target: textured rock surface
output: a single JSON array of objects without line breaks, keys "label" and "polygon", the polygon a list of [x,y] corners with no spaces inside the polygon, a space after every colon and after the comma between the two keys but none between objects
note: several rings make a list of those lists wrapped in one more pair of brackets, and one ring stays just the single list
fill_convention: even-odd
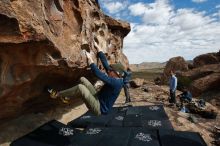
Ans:
[{"label": "textured rock surface", "polygon": [[[107,16],[100,11],[99,6],[95,0],[30,0],[26,1],[22,0],[4,0],[0,2],[0,91],[0,123],[6,119],[20,115],[27,112],[37,112],[47,110],[57,104],[57,102],[51,102],[44,90],[45,85],[50,85],[54,88],[60,90],[75,85],[80,76],[92,77],[88,68],[86,57],[82,52],[83,48],[94,53],[93,57],[96,61],[96,50],[93,46],[93,37],[95,36],[105,41],[101,44],[104,48],[110,62],[121,62],[128,66],[128,61],[122,52],[123,42],[123,38],[130,32],[130,25],[125,22],[119,21]],[[96,62],[100,67],[100,62]]]},{"label": "textured rock surface", "polygon": [[188,70],[188,64],[183,57],[178,56],[178,57],[171,58],[167,63],[164,70],[162,78],[162,82],[165,83],[167,83],[170,75],[170,72],[171,70],[175,72],[186,71]]},{"label": "textured rock surface", "polygon": [[[182,72],[180,75],[180,77],[188,78],[188,79],[192,81],[189,87],[194,96],[200,96],[200,95],[213,90],[219,90],[220,88],[220,63],[216,64],[210,64],[210,62],[208,62],[208,63],[200,66],[186,72]],[[212,56],[218,56],[215,53],[211,53],[214,55]],[[206,56],[206,54],[202,55],[200,56]],[[209,55],[208,53],[207,55]],[[213,97],[214,99],[214,96]]]},{"label": "textured rock surface", "polygon": [[193,63],[194,67],[200,67],[204,65],[211,64],[216,64],[220,63],[220,51],[217,53],[211,53],[205,54],[198,56],[197,57],[193,59]]},{"label": "textured rock surface", "polygon": [[220,64],[213,64],[209,65],[205,65],[201,67],[195,68],[186,72],[182,72],[178,75],[180,76],[187,77],[191,79],[192,80],[194,80],[204,77],[213,73],[220,73]]},{"label": "textured rock surface", "polygon": [[213,73],[211,74],[206,76],[193,81],[190,87],[190,89],[192,92],[194,96],[198,96],[207,91],[210,90],[214,89],[219,88],[220,84],[220,73]]}]

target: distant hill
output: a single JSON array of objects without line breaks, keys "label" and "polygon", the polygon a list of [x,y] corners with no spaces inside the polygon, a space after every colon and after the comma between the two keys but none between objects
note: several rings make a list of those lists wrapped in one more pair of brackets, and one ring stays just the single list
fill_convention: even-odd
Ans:
[{"label": "distant hill", "polygon": [[136,64],[130,64],[130,67],[132,71],[147,70],[148,69],[163,68],[164,68],[167,62],[162,63],[158,62],[142,62],[144,63]]}]

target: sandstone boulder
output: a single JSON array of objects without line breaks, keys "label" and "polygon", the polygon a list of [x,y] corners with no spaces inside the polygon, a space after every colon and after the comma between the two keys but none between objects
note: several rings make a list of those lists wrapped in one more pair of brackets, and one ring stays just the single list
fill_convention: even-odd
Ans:
[{"label": "sandstone boulder", "polygon": [[[10,118],[18,116],[24,113],[44,111],[54,107],[57,103],[50,100],[43,89],[48,85],[58,90],[67,88],[77,84],[77,80],[82,76],[92,79],[91,73],[89,69],[85,55],[82,50],[86,50],[92,52],[95,60],[97,51],[94,47],[93,42],[94,38],[98,38],[103,42],[98,42],[103,47],[110,63],[120,62],[127,66],[128,62],[122,52],[123,42],[123,38],[130,32],[130,26],[128,23],[116,20],[102,13],[96,0],[34,0],[4,0],[0,2],[0,122]],[[100,61],[95,61],[100,68]]]},{"label": "sandstone boulder", "polygon": [[180,57],[175,57],[170,59],[167,63],[164,69],[163,75],[162,78],[162,82],[166,84],[168,80],[170,75],[170,71],[173,70],[171,71],[177,72],[188,71],[188,64],[185,60],[184,58],[179,56]]},{"label": "sandstone boulder", "polygon": [[210,53],[206,54],[203,54],[198,56],[193,59],[193,63],[194,67],[200,67],[204,65],[212,64],[216,64],[220,63],[220,55],[217,54],[219,53]]},{"label": "sandstone boulder", "polygon": [[220,87],[220,73],[213,73],[211,74],[206,76],[193,81],[190,87],[191,93],[192,91],[193,96],[198,96],[205,92],[207,92],[207,91],[215,89]]},{"label": "sandstone boulder", "polygon": [[201,67],[195,68],[186,72],[182,72],[178,75],[181,77],[186,77],[192,80],[194,80],[204,77],[213,73],[219,73],[220,71],[220,64],[213,64],[209,65],[205,65]]},{"label": "sandstone boulder", "polygon": [[186,72],[182,72],[178,75],[179,83],[177,84],[183,84],[183,86],[188,86],[193,94],[193,96],[197,96],[202,95],[200,94],[210,91],[208,90],[213,90],[219,87],[220,87],[220,64],[212,64],[210,65],[206,65],[199,67],[193,69]]}]

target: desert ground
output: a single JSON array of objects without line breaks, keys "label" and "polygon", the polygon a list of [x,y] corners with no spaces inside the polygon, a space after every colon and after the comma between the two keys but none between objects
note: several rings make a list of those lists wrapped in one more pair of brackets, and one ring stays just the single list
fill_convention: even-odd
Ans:
[{"label": "desert ground", "polygon": [[[147,105],[163,104],[171,122],[175,130],[186,131],[190,131],[199,132],[202,136],[207,144],[207,145],[211,146],[214,140],[213,135],[214,125],[220,125],[220,118],[218,115],[216,119],[204,119],[197,115],[193,115],[195,116],[198,122],[191,122],[188,118],[192,115],[189,113],[183,113],[178,110],[178,108],[169,107],[169,104],[167,100],[168,96],[168,92],[169,90],[168,86],[161,86],[155,85],[152,81],[155,75],[151,77],[152,72],[145,72],[140,73],[134,73],[134,76],[137,77],[145,76],[145,79],[148,79],[145,84],[138,88],[130,88],[130,92],[132,99],[132,103],[127,103],[134,106]],[[66,124],[70,121],[77,118],[83,114],[87,111],[85,104],[79,99],[77,103],[65,104],[61,107],[59,107],[44,113],[34,113],[26,115],[10,121],[2,125],[1,124],[0,143],[1,146],[9,146],[10,142],[30,132],[46,122],[55,119],[61,122]],[[127,105],[124,103],[125,99],[124,92],[122,91],[114,106],[122,106]],[[219,107],[214,106],[208,103],[207,104],[206,108],[211,108],[219,112]],[[180,94],[179,90],[176,94]]]}]

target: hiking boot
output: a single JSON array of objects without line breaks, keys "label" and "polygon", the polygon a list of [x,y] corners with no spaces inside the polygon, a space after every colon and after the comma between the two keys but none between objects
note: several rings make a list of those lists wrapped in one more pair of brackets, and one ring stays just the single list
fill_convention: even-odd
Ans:
[{"label": "hiking boot", "polygon": [[70,98],[66,97],[60,97],[61,101],[66,104],[69,104],[70,102]]},{"label": "hiking boot", "polygon": [[50,96],[51,98],[56,99],[58,96],[58,91],[55,90],[51,88],[48,88],[47,90],[50,94]]}]

